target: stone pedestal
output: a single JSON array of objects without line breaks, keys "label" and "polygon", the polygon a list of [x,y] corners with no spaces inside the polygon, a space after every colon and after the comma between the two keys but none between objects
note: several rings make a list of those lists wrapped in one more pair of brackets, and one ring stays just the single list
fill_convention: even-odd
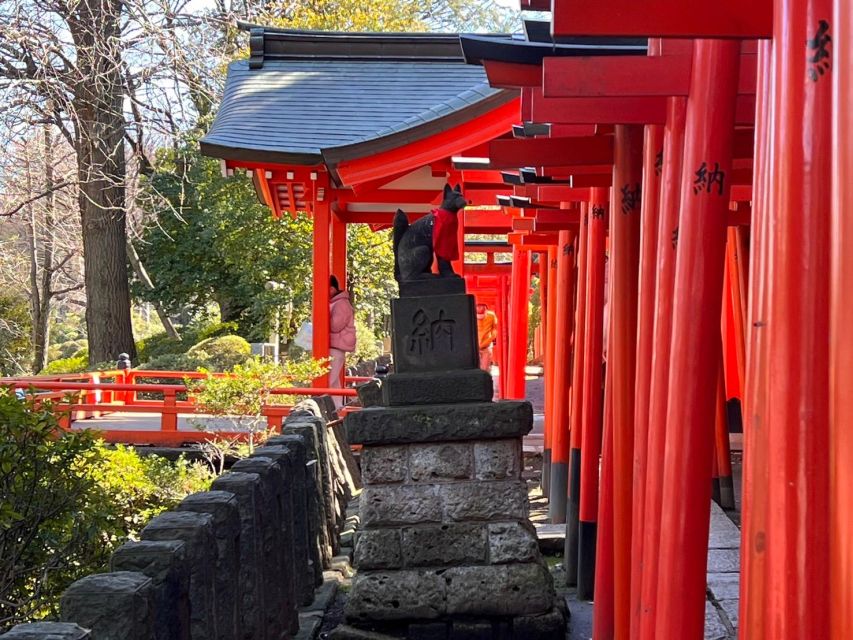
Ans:
[{"label": "stone pedestal", "polygon": [[[515,638],[529,640],[563,637],[566,618],[556,602],[552,579],[540,554],[534,530],[528,519],[529,504],[522,472],[522,438],[532,427],[532,406],[526,402],[492,402],[491,377],[478,369],[473,298],[463,294],[406,297],[392,302],[396,373],[381,381],[381,394],[372,391],[376,405],[348,415],[345,422],[350,442],[363,445],[361,462],[364,487],[360,500],[361,527],[356,539],[354,561],[358,569],[346,608],[348,626],[339,628],[331,637],[356,638],[365,628],[399,638]],[[447,319],[453,320],[453,349],[447,332],[438,343],[433,330],[421,331]]]}]

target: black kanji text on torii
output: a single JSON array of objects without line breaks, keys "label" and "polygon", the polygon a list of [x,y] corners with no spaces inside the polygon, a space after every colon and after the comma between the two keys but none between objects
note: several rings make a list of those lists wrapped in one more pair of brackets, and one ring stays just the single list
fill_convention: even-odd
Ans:
[{"label": "black kanji text on torii", "polygon": [[621,199],[621,209],[623,214],[627,214],[638,207],[640,203],[641,187],[639,183],[636,183],[633,188],[629,184],[625,184],[621,189],[622,198]]},{"label": "black kanji text on torii", "polygon": [[604,217],[605,211],[604,207],[600,205],[592,205],[592,217],[595,219],[601,219]]},{"label": "black kanji text on torii", "polygon": [[696,195],[704,191],[707,193],[712,193],[712,188],[717,185],[717,195],[723,195],[725,176],[725,172],[720,170],[719,162],[715,162],[713,170],[711,170],[706,162],[702,162],[701,166],[694,172],[695,178],[693,184],[693,193]]},{"label": "black kanji text on torii", "polygon": [[829,31],[830,25],[826,20],[819,20],[818,27],[815,37],[806,41],[808,49],[808,54],[807,61],[811,65],[807,70],[808,77],[815,82],[831,68],[830,52],[827,48],[832,41]]}]

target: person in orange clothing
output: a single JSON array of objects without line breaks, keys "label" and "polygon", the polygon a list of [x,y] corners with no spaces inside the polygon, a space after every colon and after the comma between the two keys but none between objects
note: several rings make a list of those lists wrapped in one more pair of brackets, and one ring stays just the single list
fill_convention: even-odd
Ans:
[{"label": "person in orange clothing", "polygon": [[497,338],[497,319],[495,313],[489,310],[485,304],[479,303],[477,306],[477,315],[480,368],[490,373],[492,362],[493,346]]}]

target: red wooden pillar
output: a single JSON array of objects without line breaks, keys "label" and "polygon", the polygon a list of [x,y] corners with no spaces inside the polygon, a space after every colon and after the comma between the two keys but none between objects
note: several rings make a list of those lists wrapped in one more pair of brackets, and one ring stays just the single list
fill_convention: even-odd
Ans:
[{"label": "red wooden pillar", "polygon": [[[325,359],[329,357],[329,311],[330,297],[329,293],[330,265],[330,240],[331,210],[328,202],[315,201],[313,208],[313,281],[312,302],[313,348],[312,356],[316,359]],[[323,388],[328,388],[328,373],[314,379],[313,386]]]},{"label": "red wooden pillar", "polygon": [[577,577],[580,493],[581,481],[583,394],[583,356],[586,337],[585,314],[587,295],[588,278],[587,274],[588,208],[586,203],[581,204],[580,230],[578,236],[577,273],[577,286],[572,363],[571,390],[571,404],[569,416],[571,426],[569,449],[569,483],[566,513],[566,534],[564,546],[564,564],[567,585],[576,585]]},{"label": "red wooden pillar", "polygon": [[829,339],[829,216],[820,214],[831,209],[832,110],[831,53],[831,0],[788,0],[775,3],[774,25],[773,98],[775,113],[771,138],[772,205],[769,247],[767,338],[768,342],[767,423],[769,443],[766,572],[769,616],[765,628],[768,637],[829,637],[829,548],[825,541],[829,523]]},{"label": "red wooden pillar", "polygon": [[556,338],[555,334],[557,301],[557,247],[549,247],[547,254],[547,259],[550,289],[547,301],[547,326],[545,360],[545,378],[546,396],[542,482],[543,492],[546,497],[550,497],[551,449],[551,444],[554,421],[554,391]]},{"label": "red wooden pillar", "polygon": [[730,302],[732,313],[733,342],[735,347],[737,371],[741,386],[743,387],[746,361],[744,311],[743,303],[744,297],[741,284],[744,265],[740,249],[740,235],[736,227],[730,227],[728,231],[727,250],[728,281],[730,293]]},{"label": "red wooden pillar", "polygon": [[[596,554],[593,620],[593,639],[598,640],[613,640],[621,637],[616,635],[615,623],[614,554],[614,536],[613,411],[612,395],[613,387],[613,370],[608,357],[606,372],[604,400],[604,422],[602,448],[600,497],[598,507],[598,536]],[[612,317],[607,326],[613,326]],[[613,344],[608,337],[608,345]],[[614,216],[619,214],[613,211]]]},{"label": "red wooden pillar", "polygon": [[342,289],[347,288],[347,226],[345,222],[338,217],[336,213],[331,215],[331,274],[336,276]]},{"label": "red wooden pillar", "polygon": [[715,418],[715,452],[717,475],[716,484],[718,504],[725,509],[735,509],[735,505],[727,413],[724,367],[721,348],[721,353],[718,378]]},{"label": "red wooden pillar", "polygon": [[507,362],[501,375],[507,375],[507,397],[513,399],[523,399],[525,395],[525,378],[524,369],[526,364],[527,344],[528,312],[528,304],[530,280],[530,252],[514,247],[510,289],[510,331]]},{"label": "red wooden pillar", "polygon": [[589,207],[588,225],[586,231],[588,236],[586,262],[587,286],[584,318],[585,336],[582,362],[583,366],[582,385],[583,404],[581,471],[578,540],[577,591],[579,599],[591,599],[594,594],[596,569],[596,545],[599,504],[599,464],[602,436],[602,361],[604,317],[605,244],[607,228],[608,189],[593,187]]},{"label": "red wooden pillar", "polygon": [[721,305],[729,195],[740,48],[739,41],[697,40],[694,45],[690,92],[687,107],[681,205],[678,232],[668,406],[669,425],[664,466],[664,487],[660,545],[663,551],[658,582],[657,635],[668,638],[701,638],[704,625],[707,544],[710,514],[711,473],[714,457],[714,410],[719,359]]},{"label": "red wooden pillar", "polygon": [[502,398],[508,398],[509,380],[508,366],[509,358],[509,345],[511,337],[510,329],[511,325],[509,282],[509,278],[505,275],[500,275],[500,283],[502,294],[502,314],[503,322],[499,322],[499,331],[503,325],[501,336],[502,339],[501,360],[499,364],[500,378],[500,392]]},{"label": "red wooden pillar", "polygon": [[850,392],[853,387],[853,303],[850,294],[853,284],[853,255],[850,250],[853,239],[853,128],[850,117],[853,110],[853,51],[849,38],[853,37],[853,9],[848,2],[836,0],[833,23],[836,29],[834,40],[835,57],[834,128],[832,235],[832,356],[830,452],[830,604],[831,638],[853,638],[853,513],[849,507],[853,502],[853,437],[853,398]]},{"label": "red wooden pillar", "polygon": [[639,637],[649,640],[655,639],[655,598],[657,587],[657,571],[660,559],[659,537],[663,484],[663,467],[667,422],[667,405],[676,247],[673,237],[678,225],[686,104],[686,98],[669,98],[664,133],[663,164],[661,180],[660,211],[656,257],[657,274],[655,291],[652,368],[650,373],[649,406],[645,507],[641,560],[643,569],[641,581]]},{"label": "red wooden pillar", "polygon": [[549,518],[552,523],[565,523],[568,490],[569,440],[570,364],[569,338],[572,330],[573,266],[573,255],[572,232],[564,230],[559,232],[558,245],[556,290],[557,306],[555,321],[556,348],[554,358],[553,422],[551,433],[551,470],[549,492]]},{"label": "red wooden pillar", "polygon": [[612,309],[608,361],[613,369],[613,481],[615,625],[617,638],[628,638],[630,631],[631,538],[633,459],[633,432],[637,326],[637,302],[643,148],[643,127],[616,125],[614,138],[613,211],[611,218]]},{"label": "red wooden pillar", "polygon": [[644,513],[648,442],[649,399],[653,345],[654,310],[659,211],[660,173],[662,169],[663,146],[663,127],[658,125],[645,126],[643,158],[642,213],[640,247],[636,366],[634,409],[633,502],[632,517],[631,555],[635,562],[631,575],[630,599],[631,605],[631,637],[637,638],[639,633],[641,576],[644,569],[642,562],[642,534],[645,523]]},{"label": "red wooden pillar", "polygon": [[740,628],[744,638],[766,638],[765,628],[768,591],[765,578],[766,554],[767,498],[769,440],[766,426],[767,326],[767,285],[769,225],[772,206],[770,199],[770,132],[773,116],[771,72],[772,42],[764,41],[758,45],[755,147],[749,286],[748,337],[743,405],[744,425],[744,453],[743,464],[741,574],[739,613]]},{"label": "red wooden pillar", "polygon": [[465,219],[464,210],[457,216],[458,220],[458,224],[457,241],[459,256],[458,260],[452,261],[452,265],[455,272],[463,277],[465,273],[465,251],[464,247],[465,241],[465,234],[464,223]]}]

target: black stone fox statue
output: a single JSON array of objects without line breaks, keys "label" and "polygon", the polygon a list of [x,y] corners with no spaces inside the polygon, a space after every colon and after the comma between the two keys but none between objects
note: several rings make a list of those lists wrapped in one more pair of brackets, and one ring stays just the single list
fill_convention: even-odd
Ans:
[{"label": "black stone fox statue", "polygon": [[[393,223],[393,248],[395,256],[395,278],[398,282],[423,279],[434,277],[461,277],[453,271],[451,261],[459,258],[458,237],[458,213],[467,203],[459,185],[452,189],[448,184],[444,187],[442,204],[439,208],[410,224],[406,215],[401,209],[397,210]],[[438,275],[432,273],[433,254],[438,264]]]}]

